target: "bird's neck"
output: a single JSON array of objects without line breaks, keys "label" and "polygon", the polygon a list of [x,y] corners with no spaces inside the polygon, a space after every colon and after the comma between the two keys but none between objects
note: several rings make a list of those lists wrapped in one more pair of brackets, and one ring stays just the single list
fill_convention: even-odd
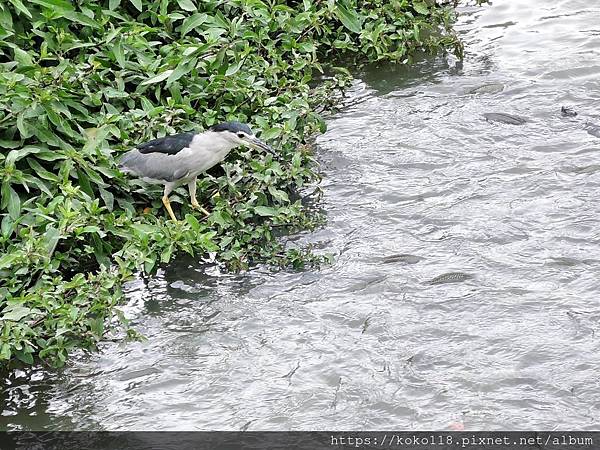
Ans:
[{"label": "bird's neck", "polygon": [[210,131],[199,135],[195,136],[190,147],[195,151],[197,150],[208,151],[221,155],[225,157],[231,150],[237,146],[237,144],[228,139],[220,133]]}]

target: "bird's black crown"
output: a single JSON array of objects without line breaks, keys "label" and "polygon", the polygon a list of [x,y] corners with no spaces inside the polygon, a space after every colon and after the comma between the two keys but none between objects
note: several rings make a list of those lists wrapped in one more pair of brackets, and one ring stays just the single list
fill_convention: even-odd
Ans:
[{"label": "bird's black crown", "polygon": [[228,131],[233,133],[242,132],[252,135],[253,134],[251,130],[247,124],[240,123],[240,122],[233,121],[231,122],[226,122],[215,125],[209,129],[213,131],[218,132]]}]

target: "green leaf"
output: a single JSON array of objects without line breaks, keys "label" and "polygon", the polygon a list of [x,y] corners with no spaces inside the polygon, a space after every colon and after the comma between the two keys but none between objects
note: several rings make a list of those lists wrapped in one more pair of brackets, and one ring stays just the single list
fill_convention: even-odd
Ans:
[{"label": "green leaf", "polygon": [[109,0],[109,9],[112,11],[116,10],[119,5],[121,0]]},{"label": "green leaf", "polygon": [[7,207],[10,197],[10,185],[11,187],[9,180],[5,178],[2,183],[0,191],[0,209],[3,209]]},{"label": "green leaf", "polygon": [[156,228],[150,225],[146,224],[138,223],[134,223],[136,224],[132,224],[132,227],[139,232],[139,234],[143,236],[143,235],[152,234],[156,232],[157,230]]},{"label": "green leaf", "polygon": [[286,203],[289,203],[289,197],[287,193],[281,190],[276,189],[274,186],[269,186],[268,190],[275,199]]},{"label": "green leaf", "polygon": [[83,170],[79,169],[77,169],[77,176],[81,189],[91,197],[94,195],[94,192],[90,182],[89,178]]},{"label": "green leaf", "polygon": [[10,1],[15,7],[18,11],[26,15],[27,17],[32,18],[32,16],[30,12],[23,4],[21,0],[10,0]]},{"label": "green leaf", "polygon": [[43,238],[43,241],[46,252],[50,257],[53,254],[55,249],[58,242],[62,237],[59,230],[52,226],[47,228]]},{"label": "green leaf", "polygon": [[244,62],[243,58],[242,60],[236,62],[228,67],[225,73],[225,76],[229,76],[233,75],[239,71]]},{"label": "green leaf", "polygon": [[20,65],[27,66],[32,66],[34,65],[33,61],[31,57],[28,53],[24,51],[19,48],[13,48],[14,54],[14,60],[20,64]]},{"label": "green leaf", "polygon": [[96,337],[100,338],[103,336],[104,328],[104,320],[101,318],[96,318],[92,319],[89,319],[88,322],[90,326],[90,328],[95,335]]},{"label": "green leaf", "polygon": [[6,8],[0,7],[0,35],[6,37],[13,34],[13,19],[10,11]]},{"label": "green leaf", "polygon": [[21,201],[19,196],[15,190],[11,187],[9,187],[9,193],[8,204],[7,209],[10,216],[15,221],[19,216],[21,209]]},{"label": "green leaf", "polygon": [[112,211],[114,207],[114,195],[109,191],[101,187],[99,187],[100,196],[101,196],[106,206],[109,211]]},{"label": "green leaf", "polygon": [[106,187],[108,186],[104,181],[98,172],[90,168],[84,168],[85,172],[91,181],[97,185],[102,187]]},{"label": "green leaf", "polygon": [[170,261],[173,251],[173,244],[171,244],[165,248],[161,254],[161,262],[163,263],[167,263]]},{"label": "green leaf", "polygon": [[15,353],[16,357],[23,362],[30,365],[34,363],[33,355],[29,352],[27,352],[19,351]]},{"label": "green leaf", "polygon": [[112,51],[115,58],[115,59],[121,68],[125,68],[126,62],[122,44],[120,40],[113,46]]},{"label": "green leaf", "polygon": [[17,322],[26,317],[40,311],[19,305],[8,305],[3,311],[2,320],[8,320],[12,321]]},{"label": "green leaf", "polygon": [[256,206],[254,209],[255,213],[259,215],[260,216],[276,216],[278,212],[276,208],[264,206]]},{"label": "green leaf", "polygon": [[[1,222],[0,227],[1,232],[2,236],[6,239],[10,237],[10,236],[14,230],[14,223],[8,215],[5,215]],[[16,254],[12,254],[8,253],[10,254],[4,255],[7,256],[11,255],[15,258],[16,258]],[[0,262],[0,263],[0,268],[2,268],[4,263]],[[5,257],[1,257],[0,260],[1,261]]]},{"label": "green leaf", "polygon": [[62,13],[70,11],[74,11],[74,8],[70,1],[62,0],[27,0],[31,3],[34,3],[39,5],[44,6],[58,13]]},{"label": "green leaf", "polygon": [[197,8],[191,0],[177,0],[178,3],[181,9],[188,11],[195,11],[198,9]]},{"label": "green leaf", "polygon": [[107,137],[109,131],[107,125],[103,125],[98,128],[89,128],[85,130],[86,142],[81,151],[82,153],[87,155],[93,153]]},{"label": "green leaf", "polygon": [[48,195],[50,198],[53,195],[46,183],[45,183],[40,179],[36,177],[31,177],[31,180],[27,180],[29,181],[33,184],[41,191]]},{"label": "green leaf", "polygon": [[1,347],[0,348],[0,359],[3,360],[10,360],[11,356],[11,349],[8,343],[3,343]]},{"label": "green leaf", "polygon": [[6,158],[5,165],[13,165],[17,161],[28,155],[38,153],[47,150],[47,148],[40,147],[34,146],[27,146],[23,148],[18,150],[13,150],[9,152]]},{"label": "green leaf", "polygon": [[142,12],[143,11],[142,6],[142,1],[140,0],[130,0],[130,1],[136,9],[140,12]]},{"label": "green leaf", "polygon": [[0,139],[0,148],[7,149],[14,149],[22,145],[20,141],[12,141],[8,140]]},{"label": "green leaf", "polygon": [[147,258],[144,263],[144,271],[148,274],[152,273],[153,270],[156,264],[156,259],[153,255],[152,257]]},{"label": "green leaf", "polygon": [[188,61],[177,66],[168,78],[166,83],[168,87],[172,83],[188,73],[194,68],[197,62],[198,58],[193,58],[192,60]]},{"label": "green leaf", "polygon": [[351,31],[355,33],[359,33],[362,29],[362,25],[360,17],[355,10],[348,9],[343,5],[339,4],[335,6],[334,13],[346,28]]},{"label": "green leaf", "polygon": [[76,12],[67,12],[62,15],[73,22],[75,22],[94,28],[100,28],[100,24],[84,14]]},{"label": "green leaf", "polygon": [[196,13],[189,17],[184,20],[179,30],[182,37],[192,30],[201,25],[207,20],[208,16],[206,13]]},{"label": "green leaf", "polygon": [[[50,151],[42,151],[36,155],[37,159],[40,159],[46,161],[53,161],[61,159],[66,159],[66,155],[63,153],[56,152]],[[28,160],[29,163],[32,160]]]},{"label": "green leaf", "polygon": [[27,162],[31,168],[34,170],[36,175],[41,178],[54,182],[58,182],[59,178],[54,174],[43,168],[36,160],[32,158],[27,158]]},{"label": "green leaf", "polygon": [[101,238],[104,233],[102,231],[98,226],[88,225],[89,226],[85,226],[81,231],[81,233],[97,233],[101,235]]},{"label": "green leaf", "polygon": [[106,98],[110,99],[115,98],[129,98],[130,94],[126,92],[117,90],[112,87],[109,86],[104,88],[103,92],[106,97]]},{"label": "green leaf", "polygon": [[268,141],[272,139],[276,138],[280,136],[282,131],[281,128],[268,128],[270,129],[263,130],[260,135],[260,138],[265,141]]},{"label": "green leaf", "polygon": [[9,253],[0,257],[0,269],[10,268],[11,264],[19,258],[19,255],[15,253]]},{"label": "green leaf", "polygon": [[165,70],[165,71],[140,83],[140,85],[146,85],[158,83],[168,78],[173,72],[173,71],[174,70],[170,69],[169,70]]},{"label": "green leaf", "polygon": [[190,225],[195,232],[199,232],[200,230],[200,225],[198,221],[194,216],[190,214],[186,214],[185,219],[186,217],[186,220]]},{"label": "green leaf", "polygon": [[230,215],[223,211],[218,210],[214,210],[209,217],[209,219],[212,223],[216,223],[224,228],[229,228],[231,219]]},{"label": "green leaf", "polygon": [[160,0],[160,5],[159,12],[160,16],[166,16],[168,13],[168,8],[170,1],[171,0]]},{"label": "green leaf", "polygon": [[413,7],[416,12],[423,15],[429,15],[429,10],[426,4],[422,2],[414,2]]}]

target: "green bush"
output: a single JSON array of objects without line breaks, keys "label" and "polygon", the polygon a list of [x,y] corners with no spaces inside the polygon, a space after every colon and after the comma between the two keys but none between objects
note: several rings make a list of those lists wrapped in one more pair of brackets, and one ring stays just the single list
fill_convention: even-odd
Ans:
[{"label": "green bush", "polygon": [[[165,0],[6,0],[0,4],[0,252],[0,365],[17,360],[32,364],[35,355],[54,365],[62,365],[73,348],[93,349],[119,316],[120,284],[138,270],[149,273],[181,251],[200,256],[212,251],[233,270],[243,269],[257,261],[299,267],[318,258],[305,249],[284,248],[274,235],[313,228],[322,218],[301,204],[301,196],[310,194],[319,178],[308,143],[311,135],[325,130],[319,113],[333,105],[335,92],[350,83],[349,73],[332,65],[346,56],[359,61],[408,61],[415,52],[450,48],[460,53],[460,44],[449,28],[453,15],[451,8],[436,6],[432,1],[384,0],[357,1]],[[189,209],[187,194],[171,197],[183,222],[171,223],[160,202],[160,187],[148,189],[135,180],[127,180],[116,168],[114,158],[137,143],[166,134],[202,129],[226,119],[248,122],[281,152],[280,161],[241,149],[199,182],[199,199],[212,213],[206,220]]]}]

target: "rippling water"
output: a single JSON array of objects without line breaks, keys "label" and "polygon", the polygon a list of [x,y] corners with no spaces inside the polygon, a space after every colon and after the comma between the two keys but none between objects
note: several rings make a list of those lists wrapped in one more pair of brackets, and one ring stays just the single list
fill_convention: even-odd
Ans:
[{"label": "rippling water", "polygon": [[[591,130],[600,123],[600,5],[590,1],[501,0],[482,8],[464,8],[458,29],[466,43],[467,57],[462,63],[451,57],[423,61],[411,68],[383,66],[360,71],[346,107],[329,121],[329,131],[318,139],[318,157],[323,165],[327,227],[304,237],[337,255],[335,264],[320,271],[274,274],[262,269],[237,276],[182,260],[146,285],[141,282],[130,284],[128,310],[148,340],[144,343],[106,345],[103,353],[79,359],[59,374],[38,369],[12,375],[0,419],[3,428],[143,430],[270,429],[451,429],[598,429],[600,413],[600,344],[595,334],[600,316],[598,271],[600,267],[600,140]],[[521,126],[485,121],[483,113],[509,113],[528,119]],[[578,112],[577,117],[562,117],[563,104]]]}]

